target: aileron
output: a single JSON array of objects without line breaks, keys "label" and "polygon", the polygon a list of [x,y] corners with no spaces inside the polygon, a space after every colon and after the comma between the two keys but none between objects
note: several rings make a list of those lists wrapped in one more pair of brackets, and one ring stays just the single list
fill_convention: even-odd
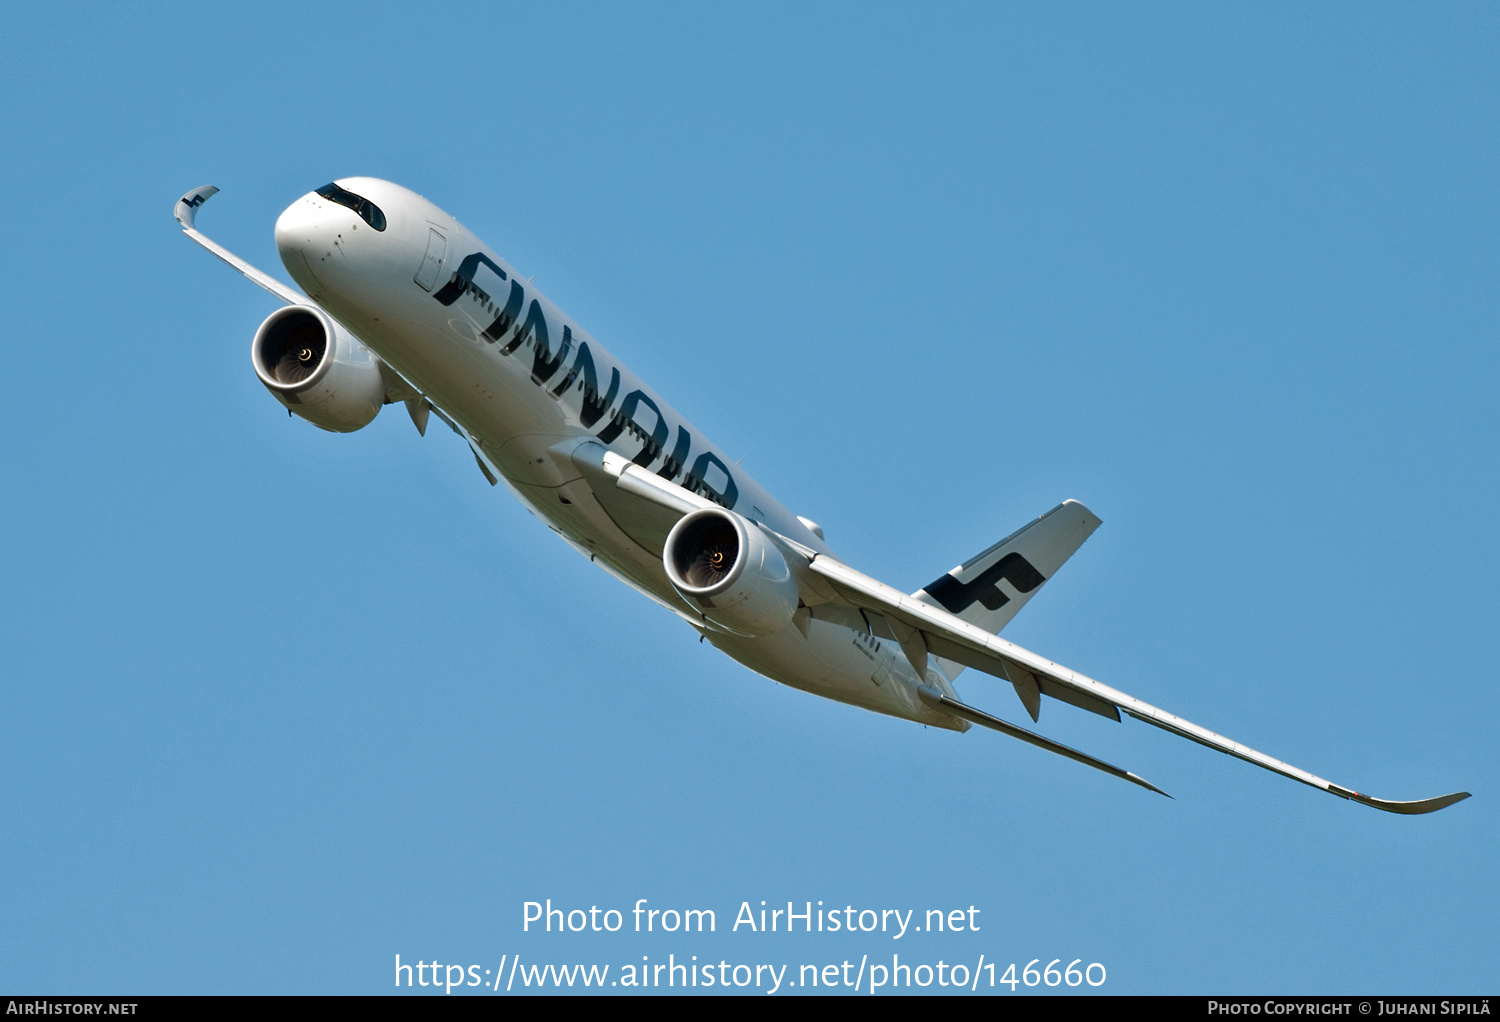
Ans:
[{"label": "aileron", "polygon": [[908,595],[832,557],[820,527],[786,508],[502,259],[448,214],[408,189],[374,178],[350,177],[311,191],[283,210],[275,225],[276,247],[299,291],[254,267],[196,230],[196,214],[217,189],[209,185],[182,195],[173,212],[187,236],[286,305],[263,320],[251,344],[252,369],[281,407],[322,429],[342,434],[366,427],[385,404],[403,403],[420,434],[434,415],[464,439],[487,483],[508,488],[525,507],[591,560],[686,620],[732,658],[780,682],[881,713],[959,732],[974,723],[1157,791],[1135,775],[961,702],[951,683],[967,667],[1008,682],[1034,722],[1039,719],[1043,695],[1118,721],[1122,712],[1156,727],[1351,801],[1401,815],[1433,812],[1468,797],[1464,792],[1411,802],[1385,801],[1345,788],[1209,731],[1000,638],[998,634],[1101,524],[1087,507],[1070,499]]},{"label": "aileron", "polygon": [[1031,713],[1028,676],[1042,693],[1118,721],[1120,710],[1139,720],[1321,790],[1389,812],[1411,814],[1433,812],[1470,796],[1463,792],[1415,802],[1393,802],[1362,795],[1234,741],[1071,670],[979,628],[938,607],[916,600],[825,555],[812,558],[809,568],[830,582],[845,599],[857,606],[877,610],[920,631],[927,650],[934,655],[971,667],[1012,683]]}]

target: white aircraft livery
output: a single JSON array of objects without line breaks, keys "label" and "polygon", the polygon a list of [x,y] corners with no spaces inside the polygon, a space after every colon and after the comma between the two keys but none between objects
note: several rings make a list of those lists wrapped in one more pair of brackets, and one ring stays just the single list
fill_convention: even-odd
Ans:
[{"label": "white aircraft livery", "polygon": [[236,257],[195,229],[196,213],[217,188],[200,187],[179,199],[174,214],[188,236],[286,304],[258,326],[251,344],[252,367],[266,389],[292,413],[328,431],[350,432],[370,424],[383,405],[403,402],[421,434],[434,414],[466,442],[489,485],[503,481],[532,512],[590,560],[684,619],[699,635],[751,670],[792,687],[885,714],[960,732],[978,724],[1164,794],[1139,776],[961,702],[952,683],[966,667],[1009,681],[1034,723],[1045,696],[1118,721],[1122,713],[1348,800],[1403,815],[1434,812],[1470,796],[1465,791],[1410,803],[1382,800],[1342,787],[1200,727],[1002,639],[998,633],[1101,523],[1084,505],[1068,500],[910,595],[839,561],[814,521],[794,515],[495,252],[445,212],[412,191],[383,180],[351,176],[307,193],[284,211],[275,224],[276,248],[301,293]]}]

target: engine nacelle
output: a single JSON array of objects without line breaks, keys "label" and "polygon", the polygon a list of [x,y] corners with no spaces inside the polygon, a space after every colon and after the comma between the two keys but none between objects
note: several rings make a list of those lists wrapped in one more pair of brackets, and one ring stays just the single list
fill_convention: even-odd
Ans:
[{"label": "engine nacelle", "polygon": [[370,423],[385,402],[386,386],[379,362],[372,352],[317,307],[296,305],[273,312],[257,330],[252,343],[252,365],[263,384],[292,412],[323,429],[336,432],[352,432]]},{"label": "engine nacelle", "polygon": [[667,575],[678,592],[701,612],[711,624],[738,635],[755,637],[774,633],[790,623],[799,603],[799,588],[780,550],[758,528],[739,515],[723,509],[711,508],[691,512],[678,521],[667,537],[663,557]]}]

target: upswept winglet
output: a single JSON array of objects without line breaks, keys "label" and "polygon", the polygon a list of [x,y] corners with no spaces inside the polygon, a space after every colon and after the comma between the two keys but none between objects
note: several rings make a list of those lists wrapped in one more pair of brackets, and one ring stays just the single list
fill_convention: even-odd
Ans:
[{"label": "upswept winglet", "polygon": [[[1120,711],[1164,730],[1345,799],[1388,812],[1407,815],[1431,813],[1472,796],[1464,791],[1429,799],[1405,802],[1378,799],[1343,787],[1240,744],[1080,674],[994,635],[915,595],[910,596],[832,558],[761,526],[818,581],[816,588],[827,592],[811,594],[821,602],[830,595],[855,607],[880,614],[922,678],[927,655],[945,658],[1022,686],[1017,678],[1026,678],[1044,693],[1118,721]],[[954,715],[1084,763],[1165,795],[1160,789],[1133,774],[987,714],[925,686],[918,687],[923,700]],[[602,456],[618,486],[679,514],[692,510],[702,498],[610,455]]]},{"label": "upswept winglet", "polygon": [[1064,667],[903,593],[824,555],[814,553],[808,567],[830,583],[841,597],[864,609],[876,611],[918,630],[929,651],[1009,681],[1014,670],[1027,672],[1065,698],[1095,712],[1122,711],[1142,721],[1340,797],[1393,813],[1414,814],[1433,812],[1470,796],[1464,792],[1416,802],[1393,802],[1365,796],[1231,740]]},{"label": "upswept winglet", "polygon": [[1379,799],[1343,788],[1331,784],[1328,789],[1332,794],[1391,813],[1407,815],[1419,815],[1435,812],[1472,796],[1467,792],[1458,792],[1429,799],[1413,801],[1392,801]]},{"label": "upswept winglet", "polygon": [[216,186],[201,186],[185,194],[179,199],[174,208],[174,218],[182,225],[183,233],[232,267],[254,283],[289,305],[307,304],[308,298],[297,291],[258,269],[208,238],[196,229],[195,222],[198,209],[219,190]]},{"label": "upswept winglet", "polygon": [[208,185],[192,190],[179,199],[174,210],[174,215],[177,221],[186,229],[194,229],[197,210],[206,200],[216,194],[219,190],[216,186]]},{"label": "upswept winglet", "polygon": [[[186,235],[256,284],[289,305],[317,304],[307,297],[253,266],[203,235],[195,226],[197,212],[206,201],[220,191],[216,186],[208,185],[189,191],[180,198],[174,208],[174,216]],[[429,412],[435,411],[455,432],[473,444],[473,440],[448,416],[386,362],[377,358],[386,389],[386,403],[405,402],[418,432],[424,435]],[[481,470],[493,486],[497,481],[476,448],[475,456]]]}]

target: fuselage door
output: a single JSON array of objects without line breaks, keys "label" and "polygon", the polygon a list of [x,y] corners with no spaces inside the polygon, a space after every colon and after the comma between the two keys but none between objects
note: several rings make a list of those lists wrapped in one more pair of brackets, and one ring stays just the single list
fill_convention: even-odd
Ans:
[{"label": "fuselage door", "polygon": [[440,277],[446,258],[446,239],[437,229],[430,229],[427,248],[422,262],[413,280],[425,290],[430,292]]}]

